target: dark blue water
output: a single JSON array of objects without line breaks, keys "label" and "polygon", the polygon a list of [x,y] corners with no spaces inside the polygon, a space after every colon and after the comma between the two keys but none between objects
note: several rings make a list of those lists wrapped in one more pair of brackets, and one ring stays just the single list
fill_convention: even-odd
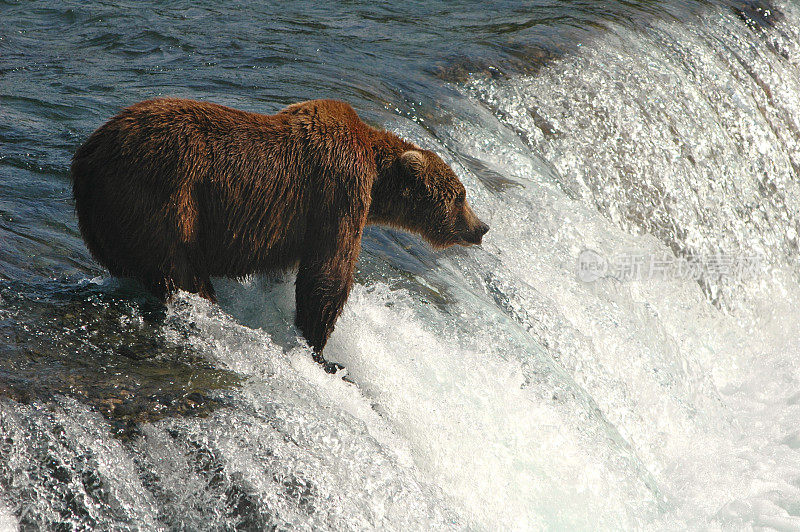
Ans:
[{"label": "dark blue water", "polygon": [[[330,528],[334,529],[710,527],[800,527],[800,496],[796,482],[798,395],[796,328],[800,138],[800,58],[795,5],[744,1],[537,1],[526,2],[280,3],[0,2],[0,523],[11,528]],[[292,324],[292,278],[218,282],[219,308],[185,295],[165,309],[134,284],[114,280],[91,258],[78,233],[68,173],[72,153],[89,134],[123,106],[160,95],[200,99],[267,114],[306,99],[335,98],[349,101],[364,119],[441,153],[464,181],[476,210],[493,227],[482,250],[433,252],[412,235],[371,227],[365,236],[356,289],[328,349],[348,368],[351,383],[328,377],[312,363]],[[677,258],[758,255],[764,267],[749,277],[582,284],[574,274],[576,257],[586,247],[611,255],[626,250]]]},{"label": "dark blue water", "polygon": [[410,2],[397,6],[345,2],[321,5],[285,1],[271,5],[240,3],[223,8],[188,4],[102,3],[3,2],[0,26],[0,97],[2,101],[2,215],[4,236],[1,275],[8,280],[38,277],[74,277],[99,272],[77,240],[69,199],[67,171],[72,152],[89,133],[125,105],[156,96],[173,96],[207,100],[269,114],[290,103],[315,98],[340,98],[352,103],[364,118],[380,126],[392,113],[434,120],[437,102],[451,90],[443,81],[460,80],[472,72],[498,74],[537,67],[602,35],[604,26],[614,22],[634,26],[656,18],[673,19],[701,12],[705,2],[537,2],[501,2],[478,6],[469,2]]}]

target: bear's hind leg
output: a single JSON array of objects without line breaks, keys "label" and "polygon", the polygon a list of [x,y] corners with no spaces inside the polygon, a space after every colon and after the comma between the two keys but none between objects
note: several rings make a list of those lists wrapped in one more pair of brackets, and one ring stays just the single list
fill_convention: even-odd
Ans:
[{"label": "bear's hind leg", "polygon": [[179,290],[197,294],[213,303],[217,302],[215,291],[209,278],[201,279],[195,276],[186,275],[178,278],[168,277],[163,277],[156,275],[140,279],[140,282],[157,298],[165,303],[171,300]]},{"label": "bear's hind leg", "polygon": [[202,297],[208,300],[213,303],[217,302],[215,291],[210,279],[207,278],[203,279],[196,280],[197,286],[197,293]]},{"label": "bear's hind leg", "polygon": [[181,249],[178,253],[172,269],[172,277],[175,290],[179,289],[191,293],[195,293],[208,300],[215,303],[217,302],[215,291],[207,274],[198,272],[198,268],[196,265],[202,264],[202,261],[191,261],[190,254],[186,249]]},{"label": "bear's hind leg", "polygon": [[150,293],[162,302],[166,303],[171,298],[175,291],[173,284],[170,280],[158,274],[138,277],[138,279]]}]

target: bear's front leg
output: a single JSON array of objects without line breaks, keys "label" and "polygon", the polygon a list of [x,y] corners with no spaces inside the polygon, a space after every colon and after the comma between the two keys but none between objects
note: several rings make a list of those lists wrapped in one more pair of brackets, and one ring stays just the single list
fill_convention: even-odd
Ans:
[{"label": "bear's front leg", "polygon": [[362,237],[371,201],[371,186],[375,176],[363,175],[363,165],[349,159],[343,160],[341,154],[329,153],[316,156],[320,166],[312,181],[309,194],[314,198],[313,208],[309,210],[303,246],[296,283],[296,314],[295,323],[313,349],[315,361],[320,362],[328,373],[335,373],[340,366],[325,362],[322,353],[336,321],[341,313],[353,283],[353,274],[360,251]]},{"label": "bear's front leg", "polygon": [[306,256],[301,260],[296,282],[296,324],[314,351],[314,360],[322,364],[327,372],[334,373],[342,366],[326,362],[322,355],[323,350],[348,297],[353,281],[353,273],[360,246],[360,237],[357,242],[340,243],[342,249],[334,250],[328,256]]}]

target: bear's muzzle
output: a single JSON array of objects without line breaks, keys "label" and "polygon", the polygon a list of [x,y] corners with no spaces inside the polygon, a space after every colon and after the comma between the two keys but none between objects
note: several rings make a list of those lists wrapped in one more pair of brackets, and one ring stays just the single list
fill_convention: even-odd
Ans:
[{"label": "bear's muzzle", "polygon": [[461,237],[464,243],[463,245],[481,245],[483,236],[487,233],[489,229],[488,225],[484,223],[479,221],[477,226],[466,234]]}]

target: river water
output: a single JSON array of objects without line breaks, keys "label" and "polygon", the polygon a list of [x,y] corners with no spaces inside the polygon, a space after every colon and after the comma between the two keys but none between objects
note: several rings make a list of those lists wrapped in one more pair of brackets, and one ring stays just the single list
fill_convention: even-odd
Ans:
[{"label": "river water", "polygon": [[[800,529],[800,372],[798,243],[800,195],[800,6],[792,2],[724,1],[597,1],[320,3],[303,0],[265,5],[253,2],[0,2],[0,529],[551,529]],[[121,107],[154,96],[188,96],[267,114],[306,98],[338,98],[350,102],[364,119],[438,152],[462,178],[474,209],[492,228],[481,247],[433,252],[415,236],[377,227],[368,228],[352,295],[325,352],[347,368],[347,378],[323,372],[293,328],[293,275],[215,281],[219,306],[184,293],[164,308],[129,281],[111,279],[91,258],[78,233],[68,174],[70,156],[83,139]]]}]

